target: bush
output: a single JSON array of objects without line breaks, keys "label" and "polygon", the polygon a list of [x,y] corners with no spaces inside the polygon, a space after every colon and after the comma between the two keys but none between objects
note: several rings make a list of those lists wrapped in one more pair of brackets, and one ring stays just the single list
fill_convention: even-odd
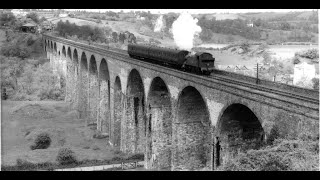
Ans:
[{"label": "bush", "polygon": [[271,145],[272,144],[273,144],[274,141],[280,136],[279,131],[279,130],[278,126],[274,126],[271,130],[269,137],[268,135],[267,144]]},{"label": "bush", "polygon": [[293,58],[293,64],[299,64],[300,62],[299,58],[296,56]]},{"label": "bush", "polygon": [[11,12],[1,12],[0,17],[0,24],[1,26],[6,25],[14,24],[14,23],[16,19],[13,13]]},{"label": "bush", "polygon": [[275,156],[271,156],[267,161],[265,164],[264,163],[260,169],[262,171],[286,171],[291,170],[291,164],[290,160],[282,158],[283,157]]},{"label": "bush", "polygon": [[35,140],[34,144],[30,146],[31,150],[40,149],[46,149],[50,146],[51,142],[51,139],[48,133],[42,133],[38,135]]},{"label": "bush", "polygon": [[28,170],[35,169],[36,167],[34,164],[22,159],[18,158],[16,161],[16,165],[19,170]]},{"label": "bush", "polygon": [[31,55],[31,51],[30,48],[28,48],[24,46],[16,44],[15,45],[11,45],[3,46],[1,49],[1,54],[7,57],[19,57],[23,59],[29,57]]},{"label": "bush", "polygon": [[35,22],[38,23],[39,22],[39,18],[37,13],[33,12],[29,13],[26,15],[26,17],[31,19]]},{"label": "bush", "polygon": [[131,160],[138,160],[143,161],[144,159],[144,154],[134,154],[130,156],[126,159]]},{"label": "bush", "polygon": [[319,53],[317,49],[308,49],[308,50],[296,53],[298,56],[306,58],[313,59],[319,58]]},{"label": "bush", "polygon": [[75,153],[69,148],[61,148],[59,151],[56,159],[59,164],[62,165],[77,164],[78,162],[76,158]]},{"label": "bush", "polygon": [[64,100],[65,96],[65,93],[63,89],[41,89],[39,95],[38,93],[38,98],[39,96],[40,100],[59,100],[57,101],[61,100]]}]

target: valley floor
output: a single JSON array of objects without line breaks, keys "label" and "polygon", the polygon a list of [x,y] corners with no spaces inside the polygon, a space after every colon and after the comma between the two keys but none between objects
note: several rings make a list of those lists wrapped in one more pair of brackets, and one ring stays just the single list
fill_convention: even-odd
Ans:
[{"label": "valley floor", "polygon": [[[69,108],[69,104],[62,101],[2,101],[1,104],[1,136],[2,152],[1,156],[2,165],[15,165],[18,158],[34,163],[49,162],[55,163],[59,149],[63,147],[70,147],[75,153],[78,160],[91,159],[101,160],[112,159],[114,156],[116,151],[108,144],[108,138],[100,139],[93,138],[95,131],[93,127],[85,127],[85,119],[77,119],[76,112]],[[41,149],[31,150],[30,147],[33,143],[35,138],[40,132],[48,132],[52,140],[49,149]]]}]

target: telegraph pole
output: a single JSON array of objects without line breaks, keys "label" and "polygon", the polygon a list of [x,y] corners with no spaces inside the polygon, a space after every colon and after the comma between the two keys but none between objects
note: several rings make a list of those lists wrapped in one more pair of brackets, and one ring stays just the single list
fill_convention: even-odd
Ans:
[{"label": "telegraph pole", "polygon": [[[256,68],[256,84],[260,83],[259,82],[259,75],[258,77],[259,71],[259,63],[257,63]],[[260,65],[261,67],[261,64]]]}]

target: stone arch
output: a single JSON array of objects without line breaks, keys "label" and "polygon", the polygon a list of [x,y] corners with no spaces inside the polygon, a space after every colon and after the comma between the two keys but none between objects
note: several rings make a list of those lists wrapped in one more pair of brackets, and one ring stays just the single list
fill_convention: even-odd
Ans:
[{"label": "stone arch", "polygon": [[228,158],[231,158],[237,155],[239,151],[246,151],[249,149],[255,149],[260,147],[264,141],[265,135],[261,122],[254,112],[246,105],[242,103],[238,102],[233,102],[235,103],[228,104],[223,108],[219,116],[216,130],[215,135],[215,154],[214,167],[217,167],[225,163]]},{"label": "stone arch", "polygon": [[98,74],[97,63],[94,55],[91,55],[89,65],[89,99],[90,119],[90,123],[98,125],[97,124],[97,112],[99,96],[99,89],[98,78]]},{"label": "stone arch", "polygon": [[177,147],[174,157],[175,155],[174,167],[179,167],[183,169],[189,169],[189,170],[207,167],[212,165],[210,165],[211,160],[210,160],[212,149],[210,145],[212,142],[211,123],[209,114],[207,106],[200,92],[195,88],[191,86],[188,86],[183,89],[178,97],[178,101],[177,105],[175,130],[176,136],[176,147]]},{"label": "stone arch", "polygon": [[[79,97],[79,108],[80,118],[83,119],[83,118],[87,119],[88,115],[88,87],[89,83],[88,72],[88,64],[87,57],[84,51],[82,53],[80,61],[80,85],[79,92],[80,90]],[[86,126],[88,122],[86,120]]]},{"label": "stone arch", "polygon": [[63,57],[66,57],[66,51],[65,46],[63,46],[62,51]]},{"label": "stone arch", "polygon": [[110,133],[110,119],[111,121],[110,114],[110,78],[107,60],[103,58],[100,63],[99,70],[99,85],[100,89],[99,92],[99,96],[100,102],[99,100],[98,117],[98,123],[97,128],[104,133]]},{"label": "stone arch", "polygon": [[128,77],[126,95],[126,124],[126,135],[125,139],[129,142],[126,143],[128,152],[140,153],[144,153],[146,141],[145,142],[146,132],[146,126],[145,103],[145,97],[143,81],[139,73],[136,69],[132,69]]},{"label": "stone arch", "polygon": [[159,77],[155,77],[152,81],[150,87],[147,100],[148,118],[146,125],[147,125],[147,150],[146,154],[147,160],[147,164],[148,169],[164,169],[171,170],[171,159],[172,151],[171,153],[172,135],[172,103],[170,98],[171,96],[168,88],[165,82]]},{"label": "stone arch", "polygon": [[123,95],[121,85],[121,81],[119,77],[120,76],[116,76],[114,84],[114,122],[113,139],[113,143],[115,147],[119,149],[121,145],[121,139],[122,133],[121,123],[123,108],[122,102],[123,98]]}]

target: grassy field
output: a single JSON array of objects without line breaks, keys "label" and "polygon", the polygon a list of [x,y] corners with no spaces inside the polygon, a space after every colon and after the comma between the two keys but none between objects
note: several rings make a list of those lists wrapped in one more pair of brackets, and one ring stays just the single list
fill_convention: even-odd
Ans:
[{"label": "grassy field", "polygon": [[[56,163],[56,157],[60,148],[65,147],[70,147],[75,153],[78,160],[105,160],[112,159],[117,152],[108,144],[108,138],[98,139],[92,138],[96,131],[85,126],[85,119],[76,119],[76,112],[70,109],[67,102],[59,101],[2,101],[2,107],[1,111],[2,117],[1,121],[2,143],[2,165],[15,165],[18,158],[34,163],[38,163],[47,162]],[[49,133],[51,140],[51,144],[49,148],[45,149],[41,149],[31,150],[29,145],[33,144],[35,137],[41,132],[45,132]]]}]

